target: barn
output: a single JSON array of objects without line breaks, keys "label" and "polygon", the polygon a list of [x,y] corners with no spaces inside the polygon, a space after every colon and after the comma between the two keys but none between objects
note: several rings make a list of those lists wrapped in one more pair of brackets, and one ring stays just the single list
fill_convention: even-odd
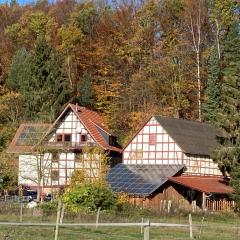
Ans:
[{"label": "barn", "polygon": [[197,209],[220,210],[225,210],[230,208],[234,203],[229,200],[229,194],[233,193],[233,189],[228,184],[229,179],[223,176],[216,163],[211,158],[211,153],[218,143],[216,138],[221,134],[208,124],[182,119],[156,116],[152,116],[132,138],[123,150],[122,163],[117,165],[111,169],[108,175],[108,180],[113,190],[118,193],[128,193],[130,202],[143,207],[148,207],[159,210],[169,203],[184,208],[189,207]]}]

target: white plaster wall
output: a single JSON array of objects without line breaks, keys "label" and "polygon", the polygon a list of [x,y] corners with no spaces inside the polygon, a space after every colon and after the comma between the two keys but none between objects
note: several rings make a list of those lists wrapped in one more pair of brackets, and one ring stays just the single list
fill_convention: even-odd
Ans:
[{"label": "white plaster wall", "polygon": [[[162,126],[158,123],[153,116],[132,140],[128,145],[123,152],[123,163],[126,164],[183,164],[187,167],[186,174],[199,175],[223,175],[219,169],[217,164],[213,162],[213,160],[206,156],[187,156],[168,134]],[[149,145],[149,138],[150,134],[156,134],[156,145]],[[137,152],[141,152],[143,154],[138,154]]]},{"label": "white plaster wall", "polygon": [[[182,152],[180,148],[155,119],[153,116],[149,121],[140,131],[133,139],[129,145],[125,149],[123,153],[123,163],[128,164],[182,164]],[[150,145],[149,143],[149,134],[156,134],[156,145]],[[138,157],[133,155],[135,151],[142,151],[142,158],[138,158]]]},{"label": "white plaster wall", "polygon": [[36,185],[35,181],[37,180],[37,171],[36,167],[37,161],[36,157],[31,155],[19,155],[19,169],[18,180],[19,184],[30,185]]},{"label": "white plaster wall", "polygon": [[69,112],[62,121],[57,128],[50,139],[49,142],[55,142],[55,138],[56,134],[61,134],[65,133],[68,134],[72,134],[72,142],[80,142],[80,134],[86,134],[87,136],[87,142],[93,143],[95,142],[94,140],[89,133],[82,123],[80,121],[73,111],[69,111]]}]

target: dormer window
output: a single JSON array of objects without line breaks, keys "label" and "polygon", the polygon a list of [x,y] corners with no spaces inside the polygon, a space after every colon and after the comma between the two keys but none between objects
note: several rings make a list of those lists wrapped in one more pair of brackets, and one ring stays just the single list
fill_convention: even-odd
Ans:
[{"label": "dormer window", "polygon": [[71,142],[72,136],[71,134],[64,134],[64,142]]}]

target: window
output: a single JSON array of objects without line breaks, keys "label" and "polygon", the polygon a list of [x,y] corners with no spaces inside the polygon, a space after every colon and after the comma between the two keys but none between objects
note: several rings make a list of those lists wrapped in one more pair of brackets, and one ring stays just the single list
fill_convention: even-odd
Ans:
[{"label": "window", "polygon": [[109,136],[109,145],[112,146],[116,146],[116,137],[114,136]]},{"label": "window", "polygon": [[67,142],[71,142],[71,138],[72,138],[71,134],[64,134],[64,141]]},{"label": "window", "polygon": [[51,173],[51,177],[52,181],[58,181],[59,177],[59,171],[57,170],[52,170]]},{"label": "window", "polygon": [[85,134],[81,134],[80,137],[81,142],[85,142],[87,139],[87,135]]},{"label": "window", "polygon": [[62,142],[62,134],[57,134],[57,142]]},{"label": "window", "polygon": [[59,154],[57,153],[52,153],[52,163],[60,162],[59,161]]},{"label": "window", "polygon": [[156,143],[156,134],[149,134],[149,145],[155,145]]},{"label": "window", "polygon": [[133,151],[131,155],[132,155],[132,159],[136,160],[137,159],[142,159],[143,157],[143,151],[141,150],[136,150],[134,151]]}]

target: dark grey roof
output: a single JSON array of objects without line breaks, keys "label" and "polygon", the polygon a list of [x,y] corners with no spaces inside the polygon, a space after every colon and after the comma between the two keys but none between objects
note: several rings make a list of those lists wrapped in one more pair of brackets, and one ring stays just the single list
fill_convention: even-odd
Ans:
[{"label": "dark grey roof", "polygon": [[108,174],[107,179],[110,184],[113,191],[118,192],[125,192],[130,195],[141,196],[148,196],[151,194],[166,182],[168,178],[174,176],[179,172],[185,167],[182,165],[126,165],[121,163],[110,169]]},{"label": "dark grey roof", "polygon": [[218,131],[209,125],[208,124],[199,122],[182,119],[163,117],[158,116],[154,116],[155,118],[167,132],[175,141],[178,145],[185,153],[203,155],[210,155],[211,152],[218,144],[216,136],[222,135]]}]

